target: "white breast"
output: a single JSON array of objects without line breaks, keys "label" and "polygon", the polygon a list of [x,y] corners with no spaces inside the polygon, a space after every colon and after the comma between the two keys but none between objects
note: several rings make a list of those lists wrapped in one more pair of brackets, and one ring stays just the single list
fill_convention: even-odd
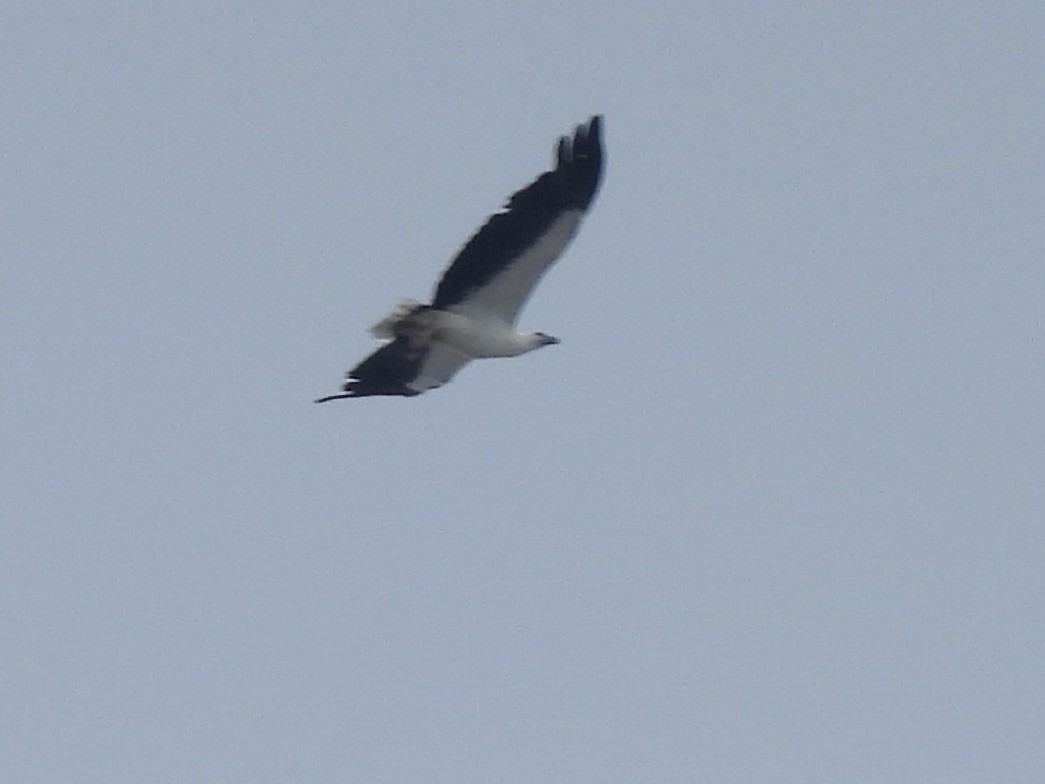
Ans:
[{"label": "white breast", "polygon": [[493,319],[480,320],[451,310],[439,312],[438,325],[433,335],[434,340],[451,346],[474,358],[511,357],[524,353],[535,347],[532,342],[529,335],[517,333],[510,325],[502,321]]}]

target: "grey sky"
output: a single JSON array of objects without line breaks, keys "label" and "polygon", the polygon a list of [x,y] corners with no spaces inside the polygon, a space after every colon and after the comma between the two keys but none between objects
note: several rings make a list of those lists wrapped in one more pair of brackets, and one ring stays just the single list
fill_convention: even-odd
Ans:
[{"label": "grey sky", "polygon": [[[1045,381],[1042,310],[1045,299],[1045,8],[1040,4],[721,4],[457,3],[431,7],[396,3],[14,3],[0,9],[0,343],[3,347],[0,780],[14,782],[1038,782],[1045,765]],[[579,237],[524,311],[520,326],[557,334],[564,343],[518,359],[473,363],[446,387],[416,398],[310,403],[374,346],[364,329],[403,296],[424,298],[459,245],[512,192],[550,164],[554,139],[597,111],[606,115],[606,183]]]}]

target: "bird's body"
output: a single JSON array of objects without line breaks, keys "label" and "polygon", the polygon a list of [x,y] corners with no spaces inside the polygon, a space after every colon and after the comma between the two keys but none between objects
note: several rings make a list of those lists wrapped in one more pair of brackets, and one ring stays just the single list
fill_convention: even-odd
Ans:
[{"label": "bird's body", "polygon": [[457,312],[453,309],[442,311],[434,309],[428,312],[433,316],[433,336],[436,341],[443,343],[475,359],[514,357],[556,341],[548,339],[541,333],[524,333],[516,331],[503,322],[482,320]]},{"label": "bird's body", "polygon": [[572,138],[562,136],[557,149],[556,168],[545,173],[510,198],[504,210],[494,215],[466,244],[442,276],[430,306],[406,299],[370,329],[373,335],[388,342],[348,372],[343,393],[322,398],[318,402],[343,398],[383,395],[412,396],[444,384],[471,359],[516,356],[559,341],[541,332],[518,332],[514,325],[519,312],[546,269],[556,260],[573,237],[598,188],[602,171],[601,118],[593,117],[587,125],[579,126]]}]

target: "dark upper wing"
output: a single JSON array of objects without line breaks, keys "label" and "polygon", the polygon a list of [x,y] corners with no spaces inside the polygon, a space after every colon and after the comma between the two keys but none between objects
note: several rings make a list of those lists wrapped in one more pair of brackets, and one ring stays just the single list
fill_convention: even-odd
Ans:
[{"label": "dark upper wing", "polygon": [[315,402],[324,402],[335,399],[379,395],[391,395],[412,396],[420,393],[408,387],[407,383],[416,377],[424,356],[424,351],[412,348],[408,339],[400,337],[376,350],[348,373],[346,382],[342,386],[344,394],[332,395],[320,399]]},{"label": "dark upper wing", "polygon": [[558,142],[555,169],[544,173],[528,186],[511,196],[503,210],[493,216],[466,244],[445,272],[436,290],[432,306],[439,309],[451,308],[483,317],[496,317],[511,324],[542,274],[556,260],[575,233],[581,219],[593,200],[599,186],[603,162],[601,135],[601,117],[595,116],[585,125],[578,126],[572,138],[564,136]]}]

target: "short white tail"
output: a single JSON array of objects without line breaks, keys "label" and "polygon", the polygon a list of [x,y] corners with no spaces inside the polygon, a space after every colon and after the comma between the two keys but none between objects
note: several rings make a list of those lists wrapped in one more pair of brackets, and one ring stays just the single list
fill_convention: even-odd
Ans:
[{"label": "short white tail", "polygon": [[405,299],[400,302],[382,319],[370,327],[369,331],[375,338],[386,340],[394,338],[396,325],[404,318],[409,315],[421,304],[413,299]]}]

